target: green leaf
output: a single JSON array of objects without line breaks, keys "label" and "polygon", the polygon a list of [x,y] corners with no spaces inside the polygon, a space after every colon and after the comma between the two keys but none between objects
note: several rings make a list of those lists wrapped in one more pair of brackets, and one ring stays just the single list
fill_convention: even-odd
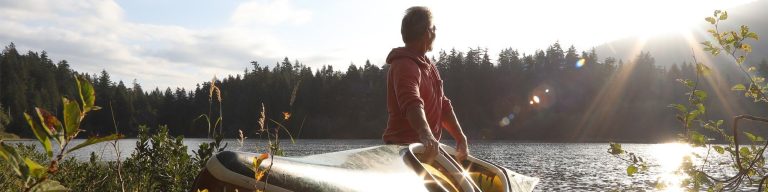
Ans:
[{"label": "green leaf", "polygon": [[702,122],[702,127],[706,129],[714,132],[718,132],[718,128],[716,128],[714,124],[715,124],[714,122],[710,121],[709,122],[703,123]]},{"label": "green leaf", "polygon": [[694,92],[694,96],[696,96],[699,100],[703,101],[707,99],[708,96],[706,92],[701,90],[695,90]]},{"label": "green leaf", "polygon": [[715,18],[711,17],[709,17],[705,18],[706,21],[712,24],[715,24],[716,22]]},{"label": "green leaf", "polygon": [[750,139],[750,141],[755,142],[763,141],[763,138],[759,136],[757,136],[749,132],[745,132],[747,131],[743,132],[746,136],[746,137]]},{"label": "green leaf", "polygon": [[[731,33],[730,33],[732,38],[729,42],[733,44],[734,45],[738,45],[738,41],[742,38],[741,37],[736,31],[731,31]],[[738,46],[733,46],[736,47],[740,47]]]},{"label": "green leaf", "polygon": [[20,168],[21,168],[26,165],[22,164],[22,159],[21,157],[16,151],[13,147],[10,146],[5,144],[4,142],[0,142],[0,156],[8,162],[10,162],[10,164],[17,176],[23,176],[23,175]]},{"label": "green leaf", "polygon": [[94,144],[106,141],[116,140],[124,137],[120,134],[114,134],[103,137],[93,137],[89,138],[84,142],[68,150],[68,152],[74,151],[81,148]]},{"label": "green leaf", "polygon": [[740,28],[740,32],[742,37],[746,38],[746,36],[750,31],[749,32],[749,27],[745,25],[741,25]]},{"label": "green leaf", "polygon": [[745,91],[746,89],[746,87],[742,84],[738,84],[734,85],[731,89],[733,91]]},{"label": "green leaf", "polygon": [[765,78],[761,77],[754,77],[752,78],[755,83],[761,83],[765,81]]},{"label": "green leaf", "polygon": [[746,156],[750,155],[750,151],[749,148],[745,147],[741,147],[739,150],[740,155],[742,156]]},{"label": "green leaf", "polygon": [[626,170],[627,174],[627,175],[631,176],[636,173],[637,173],[638,169],[635,165],[629,165]]},{"label": "green leaf", "polygon": [[622,150],[621,144],[617,143],[610,143],[609,153],[613,155],[618,155],[624,153],[624,150]]},{"label": "green leaf", "polygon": [[737,59],[737,64],[741,64],[744,63],[744,62],[746,58],[743,56],[739,56]]},{"label": "green leaf", "polygon": [[686,125],[690,126],[691,122],[694,120],[701,114],[700,111],[696,110],[692,110],[686,115],[685,120],[686,120],[685,123]]},{"label": "green leaf", "polygon": [[690,139],[693,145],[696,146],[702,146],[704,145],[706,141],[706,137],[698,132],[692,131],[690,134]]},{"label": "green leaf", "polygon": [[714,148],[716,152],[720,154],[723,154],[725,152],[723,148],[724,147],[718,146],[713,146],[713,150]]},{"label": "green leaf", "polygon": [[73,102],[66,98],[62,98],[63,102],[64,112],[64,122],[66,126],[65,131],[67,139],[74,137],[77,133],[79,129],[81,121],[81,112],[80,107],[77,102]]},{"label": "green leaf", "polygon": [[53,156],[50,138],[51,136],[43,127],[34,121],[32,117],[28,114],[24,112],[24,116],[26,120],[33,132],[37,139],[41,143],[45,150],[48,157],[52,157]]},{"label": "green leaf", "polygon": [[96,110],[100,109],[100,108],[94,105],[95,101],[95,92],[93,87],[91,83],[86,79],[80,76],[76,76],[77,83],[78,89],[82,103],[83,113],[86,113],[91,110]]},{"label": "green leaf", "polygon": [[27,166],[29,170],[30,176],[31,176],[36,179],[41,179],[45,174],[46,169],[43,166],[36,162],[28,158],[25,158],[24,161]]},{"label": "green leaf", "polygon": [[71,190],[67,188],[62,185],[57,181],[49,179],[48,179],[35,186],[34,188],[30,189],[30,191],[37,192],[67,192]]},{"label": "green leaf", "polygon": [[727,11],[724,11],[720,14],[719,19],[720,20],[727,20],[728,16]]},{"label": "green leaf", "polygon": [[697,65],[697,73],[701,75],[708,75],[710,73],[711,69],[707,66],[703,64],[699,63]]},{"label": "green leaf", "polygon": [[760,87],[759,89],[758,85],[752,84],[750,84],[749,90],[746,92],[749,93],[755,96],[755,97],[758,96],[758,95],[760,91]]},{"label": "green leaf", "polygon": [[759,36],[754,32],[750,32],[746,34],[745,37],[746,38],[751,38],[757,41],[759,41]]},{"label": "green leaf", "polygon": [[1,158],[7,161],[10,157],[10,153],[7,151],[6,151],[4,146],[6,145],[4,143],[1,139],[0,141],[0,158]]},{"label": "green leaf", "polygon": [[695,84],[696,83],[690,80],[684,79],[677,79],[677,81],[685,85],[685,86],[690,88],[694,86]]},{"label": "green leaf", "polygon": [[[713,55],[717,56],[719,54],[720,50],[720,48],[713,46],[712,42],[708,41],[701,42],[702,46],[703,44],[704,46],[703,50],[709,52]],[[715,31],[714,30],[710,30],[710,32],[715,39],[720,39],[720,38],[719,34]]]},{"label": "green leaf", "polygon": [[687,113],[687,109],[684,105],[680,104],[671,104],[667,106],[673,108],[674,108],[683,113]]},{"label": "green leaf", "polygon": [[706,113],[706,107],[702,104],[700,103],[696,105],[698,109],[697,110],[702,114]]}]

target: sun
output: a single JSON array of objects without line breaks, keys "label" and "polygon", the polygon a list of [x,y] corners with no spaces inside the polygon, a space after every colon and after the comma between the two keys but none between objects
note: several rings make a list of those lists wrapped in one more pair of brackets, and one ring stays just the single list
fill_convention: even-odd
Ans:
[{"label": "sun", "polygon": [[647,0],[645,1],[622,1],[606,8],[610,8],[621,9],[620,14],[612,16],[606,20],[617,28],[616,35],[625,37],[632,36],[643,38],[649,38],[658,36],[673,35],[677,35],[689,33],[698,26],[705,24],[704,18],[713,14],[714,10],[727,10],[733,7],[754,1],[755,0],[733,0],[729,1],[709,0],[677,0],[673,1],[663,0]]}]

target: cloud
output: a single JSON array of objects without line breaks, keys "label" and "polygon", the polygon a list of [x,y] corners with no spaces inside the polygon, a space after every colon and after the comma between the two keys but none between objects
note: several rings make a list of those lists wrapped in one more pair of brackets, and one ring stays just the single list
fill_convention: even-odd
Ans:
[{"label": "cloud", "polygon": [[244,3],[237,7],[234,13],[231,17],[231,21],[237,25],[267,24],[274,25],[287,23],[290,24],[303,24],[310,21],[312,16],[311,12],[307,10],[297,8],[292,5],[290,1],[286,0],[265,1],[261,0],[256,0]]},{"label": "cloud", "polygon": [[[242,73],[243,69],[250,66],[249,61],[254,60],[271,63],[283,57],[275,55],[285,52],[279,40],[267,31],[237,25],[245,23],[264,22],[294,24],[307,21],[311,14],[307,11],[295,10],[288,1],[260,2],[246,2],[239,6],[232,16],[236,20],[228,26],[212,29],[193,29],[171,25],[161,25],[133,22],[126,20],[122,8],[112,0],[59,0],[55,1],[33,0],[26,1],[0,0],[0,43],[7,44],[13,41],[21,52],[46,50],[53,60],[68,60],[73,69],[81,72],[96,73],[105,68],[112,76],[114,81],[121,80],[129,82],[136,78],[144,87],[180,87],[191,88],[215,75],[220,77]],[[263,14],[245,14],[249,11],[264,11],[272,8],[276,11],[297,11],[295,17],[268,17],[262,18]],[[257,19],[249,19],[245,17],[260,17]]]}]

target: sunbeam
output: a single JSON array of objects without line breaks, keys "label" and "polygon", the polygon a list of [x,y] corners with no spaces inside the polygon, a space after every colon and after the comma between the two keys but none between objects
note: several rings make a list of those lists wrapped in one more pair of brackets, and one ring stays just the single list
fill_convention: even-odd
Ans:
[{"label": "sunbeam", "polygon": [[[617,106],[619,99],[623,94],[629,77],[636,66],[634,61],[630,61],[620,68],[618,68],[619,71],[610,77],[607,81],[601,88],[596,97],[593,98],[588,108],[585,112],[583,117],[579,121],[574,130],[573,139],[582,139],[596,133],[605,133],[610,126],[605,125],[605,120],[614,118],[615,113],[617,110]],[[644,47],[647,42],[647,38],[640,38],[635,44],[631,52],[628,53],[638,54]],[[635,55],[624,57],[627,58],[633,58]]]}]

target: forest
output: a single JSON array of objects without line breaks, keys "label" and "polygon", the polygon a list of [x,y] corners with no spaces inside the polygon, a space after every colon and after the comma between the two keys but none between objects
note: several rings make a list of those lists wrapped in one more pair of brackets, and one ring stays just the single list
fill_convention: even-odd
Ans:
[{"label": "forest", "polygon": [[[98,106],[104,109],[92,113],[84,122],[85,136],[106,135],[117,131],[130,137],[135,136],[140,125],[150,126],[167,125],[170,134],[188,137],[207,137],[208,123],[198,118],[201,114],[221,115],[224,135],[229,138],[236,137],[241,129],[248,138],[257,138],[258,116],[264,104],[268,118],[281,119],[286,111],[291,114],[291,120],[285,123],[295,139],[378,139],[386,126],[386,76],[389,65],[381,63],[350,64],[346,70],[336,69],[329,65],[314,69],[297,60],[286,58],[281,62],[270,64],[244,61],[242,73],[200,82],[194,89],[176,88],[145,88],[135,82],[114,81],[106,70],[96,74],[83,73],[73,70],[66,60],[52,61],[44,50],[21,52],[12,43],[4,48],[0,56],[0,131],[16,134],[24,138],[33,137],[21,115],[38,107],[55,112],[61,111],[61,96],[73,98],[76,91],[74,75],[82,75],[94,84]],[[693,61],[680,63],[656,63],[650,52],[641,52],[632,58],[600,58],[594,50],[580,51],[571,46],[564,49],[558,41],[529,55],[510,48],[501,50],[493,60],[487,49],[478,47],[465,50],[443,50],[436,52],[432,58],[443,78],[445,94],[451,99],[460,122],[470,140],[489,139],[502,139],[526,141],[592,142],[612,140],[643,142],[672,141],[681,130],[669,104],[685,102],[685,88],[678,80],[696,78],[696,66]],[[709,93],[710,119],[724,119],[740,113],[766,113],[765,108],[740,98],[741,94],[726,87],[742,79],[737,72],[718,67],[717,63],[705,63],[724,75],[716,81],[702,81],[701,87]],[[752,64],[760,76],[768,75],[768,62],[763,58],[760,63]],[[210,94],[211,82],[221,89],[221,98]]]}]

